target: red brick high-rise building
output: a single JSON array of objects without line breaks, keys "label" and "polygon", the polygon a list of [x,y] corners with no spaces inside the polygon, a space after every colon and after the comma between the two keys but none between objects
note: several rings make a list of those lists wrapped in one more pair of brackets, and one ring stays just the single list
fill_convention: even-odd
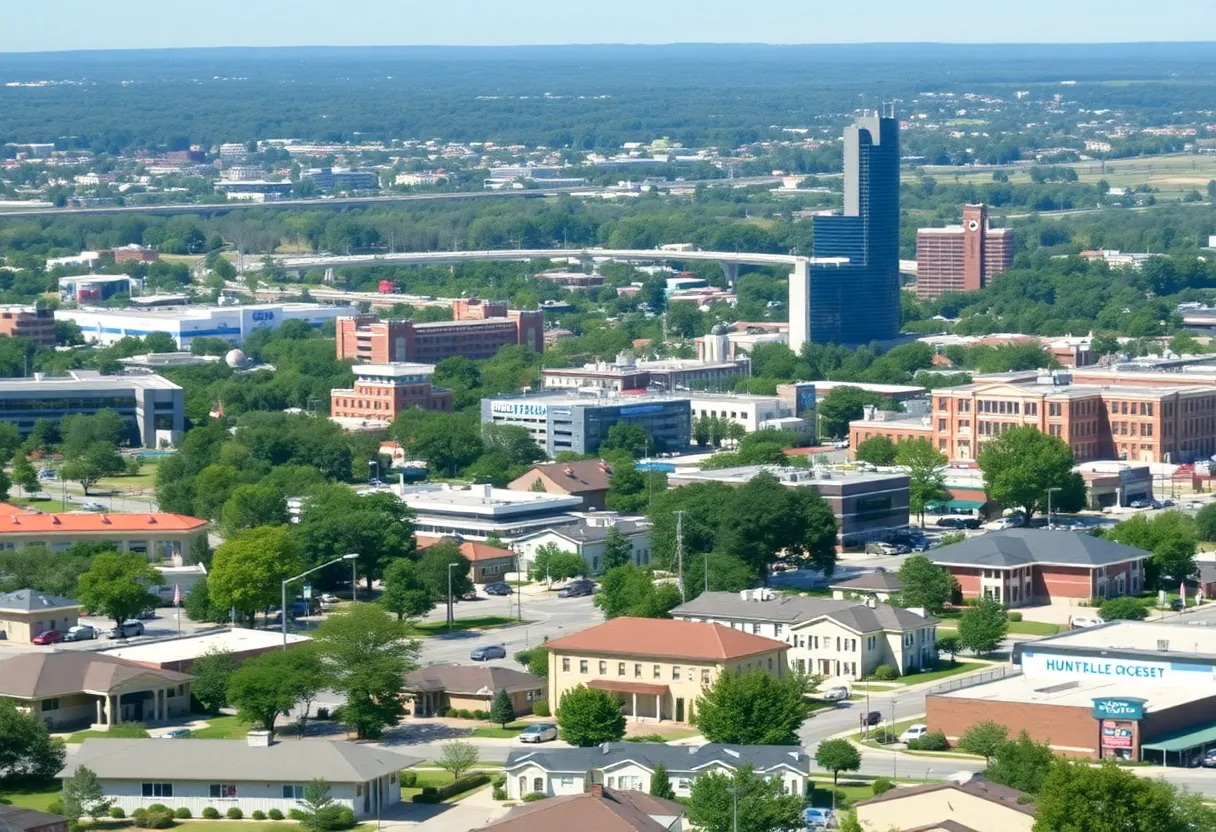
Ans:
[{"label": "red brick high-rise building", "polygon": [[993,229],[988,226],[987,206],[981,204],[964,206],[962,225],[920,229],[917,234],[917,295],[921,298],[931,298],[954,292],[977,291],[987,285],[998,275],[1011,267],[1014,253],[1014,233],[1012,229]]},{"label": "red brick high-rise building", "polygon": [[47,309],[40,309],[34,306],[11,305],[0,307],[0,335],[27,338],[37,347],[53,348],[56,344],[54,311]]},{"label": "red brick high-rise building", "polygon": [[407,320],[381,321],[374,314],[337,319],[337,358],[373,363],[418,362],[432,364],[453,356],[481,359],[493,357],[502,346],[523,345],[543,353],[544,345],[543,312],[510,310],[504,301],[485,301],[474,299],[458,299],[453,303],[454,321],[419,323]]},{"label": "red brick high-rise building", "polygon": [[400,412],[416,407],[425,410],[452,412],[452,393],[450,389],[432,387],[430,379],[435,369],[432,365],[409,363],[367,364],[354,367],[356,379],[352,389],[335,389],[331,391],[331,417],[352,418],[370,421],[391,422]]}]

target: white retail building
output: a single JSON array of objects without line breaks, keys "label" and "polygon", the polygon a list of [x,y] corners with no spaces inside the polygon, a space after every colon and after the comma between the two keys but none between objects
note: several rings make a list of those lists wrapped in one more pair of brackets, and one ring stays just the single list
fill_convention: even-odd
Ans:
[{"label": "white retail building", "polygon": [[144,337],[154,333],[162,333],[174,338],[180,349],[188,350],[194,337],[217,337],[238,345],[257,328],[277,328],[287,321],[301,320],[316,328],[351,312],[350,308],[306,303],[285,303],[238,306],[184,306],[147,309],[108,309],[91,307],[55,310],[56,320],[72,320],[79,326],[86,340],[105,346],[112,344],[127,336]]}]

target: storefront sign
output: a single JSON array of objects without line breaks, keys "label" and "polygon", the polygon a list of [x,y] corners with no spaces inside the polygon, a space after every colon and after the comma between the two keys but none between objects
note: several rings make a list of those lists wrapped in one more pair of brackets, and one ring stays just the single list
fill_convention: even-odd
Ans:
[{"label": "storefront sign", "polygon": [[1145,699],[1133,698],[1118,699],[1114,698],[1098,698],[1093,700],[1093,716],[1098,719],[1142,720]]},{"label": "storefront sign", "polygon": [[649,405],[639,405],[620,408],[620,416],[633,416],[662,413],[664,409],[664,405],[660,404],[651,404]]},{"label": "storefront sign", "polygon": [[493,402],[491,405],[491,413],[495,415],[524,416],[545,416],[547,413],[547,405],[543,404],[531,404],[500,402]]},{"label": "storefront sign", "polygon": [[1076,679],[1102,679],[1143,683],[1175,684],[1196,681],[1211,681],[1214,675],[1212,666],[1187,664],[1164,661],[1145,661],[1130,659],[1115,659],[1080,657],[1029,652],[1022,656],[1022,669],[1028,677],[1052,677]]}]

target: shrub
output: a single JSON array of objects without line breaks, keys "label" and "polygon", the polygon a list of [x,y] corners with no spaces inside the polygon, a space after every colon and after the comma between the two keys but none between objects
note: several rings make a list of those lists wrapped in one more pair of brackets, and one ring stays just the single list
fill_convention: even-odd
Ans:
[{"label": "shrub", "polygon": [[340,806],[334,814],[330,822],[330,830],[345,830],[353,828],[356,824],[356,819],[353,810],[348,806]]},{"label": "shrub", "polygon": [[506,774],[497,774],[492,777],[491,784],[496,788],[504,788],[506,781]]},{"label": "shrub", "polygon": [[498,787],[493,787],[492,797],[494,800],[503,801],[507,799],[507,794],[504,788]]},{"label": "shrub", "polygon": [[873,781],[871,789],[874,795],[881,795],[895,788],[894,784],[890,779],[883,777],[879,777]]},{"label": "shrub", "polygon": [[535,700],[532,705],[532,713],[537,716],[544,717],[549,717],[551,713],[547,700]]},{"label": "shrub", "polygon": [[151,806],[138,808],[132,812],[131,817],[133,822],[136,827],[148,829],[167,829],[174,825],[174,813],[162,804],[152,804]]},{"label": "shrub", "polygon": [[191,810],[186,807],[178,807],[174,813],[175,817],[179,819],[189,819],[192,817]]},{"label": "shrub", "polygon": [[488,711],[478,709],[478,710],[473,711],[473,718],[475,719],[484,721],[489,719],[490,715]]},{"label": "shrub", "polygon": [[140,807],[133,810],[131,817],[135,826],[140,827],[144,826],[146,822],[147,814],[146,808]]},{"label": "shrub", "polygon": [[922,738],[909,741],[907,745],[909,750],[933,751],[944,751],[949,750],[949,744],[943,732],[938,731],[926,733]]},{"label": "shrub", "polygon": [[288,816],[291,820],[300,821],[306,821],[310,819],[310,816],[305,812],[297,808],[293,808],[289,810]]},{"label": "shrub", "polygon": [[255,821],[261,821],[266,819],[267,817],[266,813],[261,810],[254,810],[251,814],[251,818]]},{"label": "shrub", "polygon": [[84,824],[77,820],[69,820],[66,825],[67,832],[86,832],[86,828]]},{"label": "shrub", "polygon": [[467,709],[457,709],[457,717],[461,719],[471,719],[472,717],[471,712]]},{"label": "shrub", "polygon": [[234,806],[227,809],[226,816],[230,819],[235,820],[239,820],[243,818],[243,811],[238,807]]},{"label": "shrub", "polygon": [[151,813],[152,812],[161,812],[168,811],[168,807],[166,805],[159,803],[153,803],[146,807],[146,810]]},{"label": "shrub", "polygon": [[1007,614],[1007,620],[1010,622],[1021,622],[1023,619],[1022,613],[1017,611],[1009,611]]},{"label": "shrub", "polygon": [[545,794],[538,792],[533,792],[522,796],[522,802],[529,803],[547,798]]},{"label": "shrub", "polygon": [[427,786],[423,788],[421,793],[416,795],[412,798],[413,802],[422,803],[438,803],[449,798],[490,783],[490,775],[483,773],[469,774],[439,788]]},{"label": "shrub", "polygon": [[205,819],[214,820],[220,817],[219,811],[214,807],[207,806],[209,807],[204,808],[202,812],[202,817]]},{"label": "shrub", "polygon": [[447,707],[449,708],[444,709],[442,713],[443,716],[449,718],[455,718],[459,715],[456,709],[451,707]]},{"label": "shrub", "polygon": [[404,771],[400,773],[400,779],[402,787],[414,787],[417,782],[417,772]]},{"label": "shrub", "polygon": [[110,818],[117,819],[122,819],[126,816],[124,810],[118,806],[111,806],[108,813]]},{"label": "shrub", "polygon": [[898,679],[900,674],[898,668],[892,665],[887,664],[883,664],[876,667],[873,675],[875,679],[882,681],[890,681]]},{"label": "shrub", "polygon": [[644,734],[625,737],[623,741],[638,743],[666,743],[668,737],[658,734]]},{"label": "shrub", "polygon": [[270,820],[277,821],[281,821],[285,818],[283,814],[279,809],[275,808],[268,811],[268,816]]},{"label": "shrub", "polygon": [[48,803],[47,810],[48,813],[52,814],[63,815],[63,807],[61,799],[57,798]]},{"label": "shrub", "polygon": [[316,714],[314,718],[316,720],[325,721],[330,719],[330,708],[323,706],[317,708]]}]

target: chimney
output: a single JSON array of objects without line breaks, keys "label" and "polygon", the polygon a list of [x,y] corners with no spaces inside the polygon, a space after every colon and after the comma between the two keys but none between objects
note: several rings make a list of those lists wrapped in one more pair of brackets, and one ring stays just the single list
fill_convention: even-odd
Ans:
[{"label": "chimney", "polygon": [[868,608],[875,609],[877,606],[877,600],[876,596],[868,594],[865,599],[865,604]]},{"label": "chimney", "polygon": [[247,732],[247,745],[250,747],[256,747],[261,748],[270,747],[273,743],[270,732],[265,730],[255,730]]},{"label": "chimney", "polygon": [[595,783],[590,785],[588,792],[593,799],[603,799],[603,784]]}]

